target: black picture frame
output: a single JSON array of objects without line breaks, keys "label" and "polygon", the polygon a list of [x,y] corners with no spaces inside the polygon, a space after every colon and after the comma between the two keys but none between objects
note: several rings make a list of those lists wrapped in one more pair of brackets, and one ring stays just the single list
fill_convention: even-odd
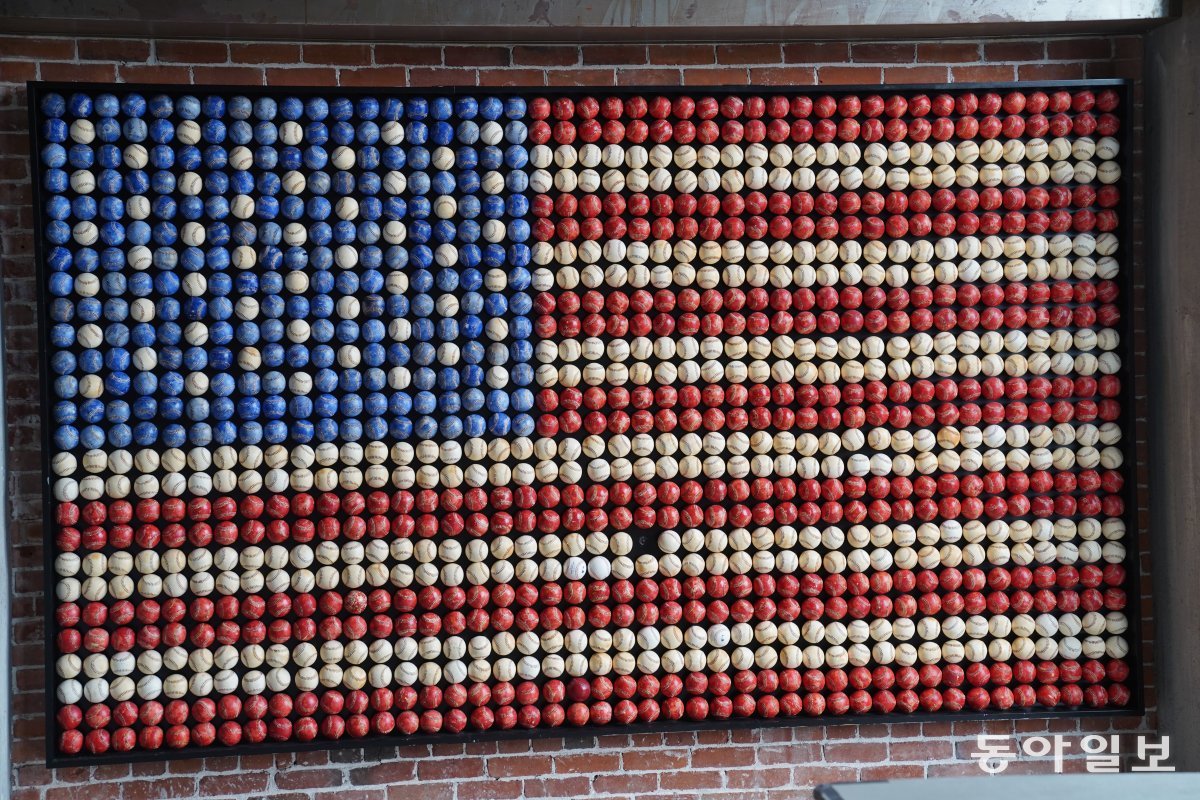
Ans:
[{"label": "black picture frame", "polygon": [[37,318],[39,342],[49,342],[44,202],[40,161],[40,105],[47,93],[137,92],[173,95],[214,93],[282,97],[389,95],[395,97],[480,95],[586,97],[648,95],[830,95],[993,91],[1112,89],[1121,96],[1122,147],[1118,157],[1124,179],[1118,211],[1120,216],[1117,282],[1121,293],[1120,355],[1123,363],[1120,395],[1124,485],[1122,491],[1126,529],[1127,604],[1131,703],[1123,708],[1037,707],[999,711],[880,713],[784,717],[662,721],[651,723],[522,728],[454,733],[370,735],[361,739],[295,741],[197,747],[65,756],[57,751],[55,645],[55,541],[52,454],[52,389],[49,348],[39,347],[39,381],[42,421],[42,475],[44,534],[44,586],[46,765],[51,768],[233,756],[419,745],[460,744],[498,740],[592,737],[690,731],[901,723],[1062,718],[1073,719],[1142,717],[1146,713],[1142,619],[1141,530],[1139,523],[1137,444],[1142,434],[1136,406],[1134,288],[1143,283],[1148,267],[1144,250],[1134,258],[1132,236],[1132,153],[1136,145],[1133,135],[1133,82],[1119,78],[1024,82],[805,86],[467,87],[390,88],[286,87],[221,85],[27,82],[34,219],[35,279],[37,283]]}]

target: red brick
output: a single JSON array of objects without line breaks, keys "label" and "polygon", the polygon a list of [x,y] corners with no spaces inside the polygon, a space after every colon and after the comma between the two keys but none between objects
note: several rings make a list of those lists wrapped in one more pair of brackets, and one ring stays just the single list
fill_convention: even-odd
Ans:
[{"label": "red brick", "polygon": [[444,62],[446,66],[509,66],[511,62],[511,53],[509,48],[489,46],[449,46],[444,48]]},{"label": "red brick", "polygon": [[956,66],[952,68],[953,81],[963,83],[977,83],[1010,82],[1015,79],[1016,67],[1009,65],[977,65],[973,66]]},{"label": "red brick", "polygon": [[168,762],[168,770],[173,774],[191,775],[203,771],[204,767],[204,761],[197,757],[189,759],[183,758],[173,759]]},{"label": "red brick", "polygon": [[578,64],[580,59],[579,48],[572,46],[530,46],[520,45],[514,47],[512,53],[513,64],[520,66],[572,66]]},{"label": "red brick", "polygon": [[693,752],[692,759],[693,768],[704,769],[751,765],[755,762],[756,747],[746,746],[744,747],[717,747],[697,749]]},{"label": "red brick", "polygon": [[[41,699],[33,695],[17,695],[12,698],[12,713],[16,715],[36,713],[45,706]],[[11,431],[10,440],[15,454],[27,444],[31,447],[36,443],[31,437],[27,443],[24,438],[29,435],[29,429],[19,428]],[[5,310],[10,320],[19,314],[14,313],[14,308],[20,307],[11,307]],[[5,224],[0,221],[0,225]]]},{"label": "red brick", "polygon": [[905,66],[903,67],[884,67],[885,81],[890,84],[944,83],[948,81],[949,75],[949,68],[944,66]]},{"label": "red brick", "polygon": [[891,761],[899,762],[910,761],[934,761],[947,760],[954,757],[953,747],[949,741],[928,739],[920,739],[912,741],[895,741],[890,743],[889,756]]},{"label": "red brick", "polygon": [[455,800],[455,784],[449,783],[422,783],[416,792],[412,786],[394,786],[388,788],[387,800],[412,800],[414,796],[419,796],[423,800]]},{"label": "red brick", "polygon": [[[88,783],[88,797],[97,800],[115,800],[121,797],[122,783]],[[54,787],[47,789],[45,796],[45,800],[75,800],[78,796],[78,786]]]},{"label": "red brick", "polygon": [[[397,754],[397,748],[375,747],[362,749],[348,748],[322,752],[318,751],[301,752],[295,754],[297,764],[322,766],[344,764],[377,763],[382,761],[405,760],[406,756]],[[428,757],[428,751],[426,746],[419,746],[414,748],[416,758]]]},{"label": "red brick", "polygon": [[[1046,729],[1049,733],[1060,733],[1065,734],[1079,731],[1080,727],[1079,720],[1066,718],[1048,719]],[[956,734],[958,731],[958,724],[956,724]]]},{"label": "red brick", "polygon": [[[36,690],[40,693],[43,689],[43,683],[38,683],[36,679],[36,669],[27,667],[18,667],[15,672],[15,678],[14,683],[18,692],[32,692]],[[11,301],[25,299],[26,292],[21,291],[23,285],[10,281],[4,288],[4,300]],[[30,389],[34,392],[38,391],[35,384],[22,381],[20,388],[22,392],[26,389]],[[25,396],[14,390],[10,389],[10,394],[17,396]],[[27,196],[31,201],[32,196],[30,192]],[[7,258],[11,259],[13,255],[9,254]],[[44,757],[40,761],[45,761]]]},{"label": "red brick", "polygon": [[856,63],[912,63],[916,57],[916,50],[915,45],[908,43],[886,42],[867,42],[851,44],[851,60]]},{"label": "red brick", "polygon": [[820,763],[797,765],[794,770],[794,780],[798,782],[815,784],[824,783],[837,783],[858,781],[858,770],[854,767],[832,766]]},{"label": "red brick", "polygon": [[89,64],[76,64],[47,62],[41,64],[40,77],[44,81],[99,82],[115,83],[116,75],[116,66],[112,64],[93,63]]},{"label": "red brick", "polygon": [[1044,59],[1045,45],[1044,41],[1037,39],[1029,39],[1027,40],[1020,40],[985,42],[984,47],[984,58],[985,62],[1008,61],[1034,61]]},{"label": "red brick", "polygon": [[[1157,727],[1154,723],[1147,723],[1145,720],[1134,717],[1130,718],[1117,718],[1110,721],[1110,727],[1114,730],[1126,730],[1153,729]],[[1147,703],[1151,699],[1147,696]],[[1147,692],[1148,696],[1152,692]]]},{"label": "red brick", "polygon": [[112,764],[97,766],[92,768],[91,780],[97,782],[102,782],[115,781],[129,778],[131,773],[131,765],[125,764]]},{"label": "red brick", "polygon": [[488,69],[479,71],[480,85],[514,87],[526,87],[543,86],[545,82],[545,72],[537,69]]},{"label": "red brick", "polygon": [[916,765],[886,764],[875,766],[863,766],[859,772],[859,780],[864,781],[898,780],[905,779],[923,778],[925,773],[925,765]]},{"label": "red brick", "polygon": [[542,778],[525,780],[523,784],[523,797],[584,797],[590,794],[590,778],[586,776],[575,776],[562,778]]},{"label": "red brick", "polygon": [[230,58],[234,63],[257,64],[292,64],[299,63],[302,59],[301,48],[300,44],[268,43],[263,42],[251,43],[236,43],[230,43]]},{"label": "red brick", "polygon": [[417,776],[417,764],[412,761],[385,761],[381,763],[349,770],[349,782],[355,786],[366,786],[378,784],[389,784],[414,781]]},{"label": "red brick", "polygon": [[887,761],[887,743],[880,742],[844,741],[846,742],[826,743],[823,749],[825,760],[831,763],[843,763],[866,764]]},{"label": "red brick", "polygon": [[[0,83],[23,83],[37,78],[37,63],[32,61],[0,61]],[[50,64],[43,64],[43,69],[50,68]]]},{"label": "red brick", "polygon": [[781,46],[776,43],[750,44],[745,43],[718,45],[716,49],[717,62],[721,64],[776,64],[781,62]]},{"label": "red brick", "polygon": [[718,85],[732,85],[743,86],[747,85],[747,68],[689,68],[684,70],[684,83],[691,86]]},{"label": "red brick", "polygon": [[442,50],[440,46],[428,45],[395,45],[375,44],[374,49],[374,63],[380,65],[391,64],[429,66],[434,66],[442,63]]},{"label": "red brick", "polygon": [[581,69],[551,69],[546,72],[547,86],[615,86],[615,70],[599,68],[583,68]]},{"label": "red brick", "polygon": [[342,69],[337,74],[338,83],[342,86],[351,87],[388,87],[392,86],[403,87],[408,84],[408,70],[403,67],[367,67],[355,69]]},{"label": "red brick", "polygon": [[709,788],[721,788],[723,780],[723,772],[719,770],[704,770],[690,769],[685,771],[665,772],[659,774],[659,783],[661,789],[677,791],[699,790]]},{"label": "red brick", "polygon": [[475,86],[478,82],[478,71],[474,69],[451,69],[422,67],[409,69],[409,85],[414,87],[461,86]]},{"label": "red brick", "polygon": [[198,84],[262,85],[264,80],[264,69],[260,67],[202,67],[198,66],[192,68],[192,82]]},{"label": "red brick", "polygon": [[972,42],[927,42],[917,44],[917,59],[918,63],[941,62],[947,62],[962,63],[978,61],[980,54],[980,44]]},{"label": "red brick", "polygon": [[569,753],[554,756],[553,763],[555,773],[592,773],[613,772],[620,769],[620,756],[616,753]]},{"label": "red brick", "polygon": [[494,778],[508,778],[541,775],[549,772],[549,759],[541,756],[506,756],[487,759],[487,774]]},{"label": "red brick", "polygon": [[31,763],[39,761],[44,762],[45,758],[45,742],[34,739],[28,739],[22,740],[14,738],[11,753],[13,763],[17,765]]},{"label": "red brick", "polygon": [[84,767],[75,767],[73,768],[61,768],[54,770],[48,778],[42,778],[47,783],[79,783],[89,781],[91,777],[90,768]]},{"label": "red brick", "polygon": [[178,40],[156,40],[155,45],[155,54],[158,62],[191,63],[224,63],[228,61],[228,46],[225,42]]},{"label": "red brick", "polygon": [[795,42],[784,44],[783,49],[784,61],[788,63],[834,63],[845,62],[849,60],[849,44],[842,42]]},{"label": "red brick", "polygon": [[1090,772],[1088,760],[1085,758],[1066,758],[1063,763],[1062,772],[1069,774],[1080,774]]},{"label": "red brick", "polygon": [[[170,798],[191,798],[194,794],[197,780],[193,777],[180,777],[175,778],[139,781],[131,781],[120,784],[122,800],[166,800]],[[88,786],[88,796],[93,797],[94,786]],[[74,796],[79,797],[77,792]]]},{"label": "red brick", "polygon": [[192,83],[192,72],[190,67],[171,67],[158,64],[145,65],[135,64],[130,65],[122,64],[116,70],[120,75],[121,83]]},{"label": "red brick", "polygon": [[150,57],[150,44],[147,40],[127,39],[87,39],[78,41],[78,56],[80,60],[116,61],[125,62],[145,62]]},{"label": "red brick", "polygon": [[486,762],[480,757],[470,759],[435,759],[423,760],[418,763],[418,776],[421,781],[458,780],[484,777]]},{"label": "red brick", "polygon": [[678,86],[683,82],[680,69],[628,68],[619,68],[617,72],[617,83],[622,86]]},{"label": "red brick", "polygon": [[622,755],[621,767],[622,771],[660,771],[682,769],[688,768],[689,762],[689,752],[682,750],[665,750],[631,749]]},{"label": "red brick", "polygon": [[[371,789],[355,788],[352,794],[354,800],[387,800],[388,790],[385,786]],[[346,800],[347,794],[342,791],[330,791],[328,792],[319,792],[313,795],[313,800]]]},{"label": "red brick", "polygon": [[1000,731],[994,730],[994,723],[991,721],[955,721],[952,728],[954,736],[976,736],[987,733],[1008,733],[1008,724],[1002,724]]},{"label": "red brick", "polygon": [[343,778],[341,771],[330,769],[314,768],[316,769],[293,769],[275,772],[275,783],[280,789],[292,790],[335,787],[342,784]]},{"label": "red brick", "polygon": [[880,83],[882,78],[882,70],[878,67],[854,66],[832,66],[818,68],[818,82],[822,85],[851,85],[855,84],[872,85]]},{"label": "red brick", "polygon": [[265,773],[246,773],[230,775],[219,775],[200,777],[198,787],[198,795],[215,795],[232,794],[245,795],[265,792],[268,787],[269,774]]},{"label": "red brick", "polygon": [[606,795],[611,794],[618,795],[622,794],[639,796],[656,788],[658,775],[652,773],[639,775],[623,774],[597,775],[592,778],[592,786],[595,793],[599,795]]},{"label": "red brick", "polygon": [[552,752],[560,750],[565,747],[565,739],[559,738],[539,738],[530,742],[530,749],[536,752]]},{"label": "red brick", "polygon": [[948,737],[953,735],[953,724],[948,721],[944,722],[931,722],[922,724],[922,735],[927,738],[933,738]]},{"label": "red brick", "polygon": [[447,743],[431,745],[414,745],[397,748],[397,758],[412,758],[416,759],[454,757],[461,756],[463,752],[462,745]]},{"label": "red brick", "polygon": [[518,780],[484,780],[482,781],[468,781],[457,784],[457,800],[514,800],[522,796],[522,782]]},{"label": "red brick", "polygon": [[[694,735],[689,732],[672,732],[674,733],[651,734],[634,734],[629,737],[630,745],[633,750],[638,750],[663,747],[689,747],[695,742]],[[666,741],[667,737],[681,737],[680,739],[669,743]]]},{"label": "red brick", "polygon": [[266,68],[266,85],[271,86],[332,86],[339,85],[338,75],[335,69],[331,68],[307,67],[297,68]]},{"label": "red brick", "polygon": [[725,784],[728,788],[745,790],[750,789],[788,786],[793,783],[792,769],[788,767],[760,767],[755,769],[733,769],[725,772]]},{"label": "red brick", "polygon": [[1040,64],[1022,64],[1018,66],[1018,80],[1024,81],[1029,80],[1061,80],[1082,79],[1084,75],[1083,65],[1079,63],[1042,63]]},{"label": "red brick", "polygon": [[944,764],[930,764],[927,768],[927,777],[969,776],[978,777],[982,774],[978,763],[974,761],[964,761]]},{"label": "red brick", "polygon": [[921,736],[921,723],[913,722],[908,723],[894,723],[886,727],[887,733],[894,738],[915,738]]},{"label": "red brick", "polygon": [[774,743],[792,742],[792,731],[784,726],[774,728],[730,730],[730,740],[734,743],[747,743],[768,745]]},{"label": "red brick", "polygon": [[204,765],[204,771],[209,773],[218,772],[239,772],[239,759],[235,756],[227,756],[225,757],[211,757],[205,760]]},{"label": "red brick", "polygon": [[275,756],[240,756],[238,759],[238,769],[245,772],[257,770],[268,770],[274,768],[275,764]]},{"label": "red brick", "polygon": [[192,83],[192,71],[187,67],[175,67],[158,64],[145,65],[135,64],[123,64],[118,67],[122,83]]},{"label": "red brick", "polygon": [[819,762],[821,758],[820,747],[817,743],[798,743],[766,746],[757,749],[757,759],[759,764],[793,764]]},{"label": "red brick", "polygon": [[586,45],[581,48],[582,54],[582,64],[587,65],[604,64],[635,65],[648,63],[647,46],[641,45],[610,44],[612,45]]},{"label": "red brick", "polygon": [[716,63],[715,49],[713,45],[699,44],[665,44],[661,45],[649,45],[649,63],[673,66],[698,65],[712,64]]},{"label": "red brick", "polygon": [[3,46],[0,50],[0,59],[59,60],[69,60],[75,58],[76,52],[76,40],[69,38],[40,38],[20,36],[5,37]]},{"label": "red brick", "polygon": [[1105,59],[1111,57],[1113,48],[1113,40],[1108,38],[1084,38],[1076,39],[1051,40],[1047,42],[1046,47],[1047,59],[1052,60],[1078,60]]},{"label": "red brick", "polygon": [[314,64],[327,64],[353,66],[368,65],[372,64],[371,55],[371,45],[363,43],[305,43],[303,47],[303,59],[305,63]]},{"label": "red brick", "polygon": [[815,67],[790,66],[786,67],[752,67],[750,71],[750,85],[776,86],[787,86],[791,85],[802,86],[815,85],[817,76]]}]

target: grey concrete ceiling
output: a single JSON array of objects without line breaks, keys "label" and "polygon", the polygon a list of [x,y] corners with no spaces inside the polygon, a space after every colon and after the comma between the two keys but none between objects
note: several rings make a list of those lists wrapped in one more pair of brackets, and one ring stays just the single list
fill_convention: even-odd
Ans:
[{"label": "grey concrete ceiling", "polygon": [[791,0],[601,0],[578,2],[562,0],[197,0],[188,3],[169,0],[0,0],[0,32],[45,34],[371,40],[438,42],[533,42],[785,40],[827,38],[941,38],[949,36],[995,36],[1022,33],[1140,32],[1170,17],[1171,0]]}]

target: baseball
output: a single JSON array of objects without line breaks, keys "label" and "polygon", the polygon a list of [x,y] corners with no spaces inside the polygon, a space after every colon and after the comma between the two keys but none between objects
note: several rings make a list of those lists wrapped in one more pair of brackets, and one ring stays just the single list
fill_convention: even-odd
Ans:
[{"label": "baseball", "polygon": [[249,148],[240,145],[233,148],[229,153],[229,163],[230,167],[236,170],[249,170],[253,165],[253,155]]},{"label": "baseball", "polygon": [[1121,179],[1121,167],[1114,161],[1109,160],[1101,163],[1096,169],[1096,176],[1102,184],[1114,184]]},{"label": "baseball", "polygon": [[203,188],[203,180],[197,173],[188,171],[181,175],[178,180],[177,187],[180,193],[186,196],[195,196],[199,195]]}]

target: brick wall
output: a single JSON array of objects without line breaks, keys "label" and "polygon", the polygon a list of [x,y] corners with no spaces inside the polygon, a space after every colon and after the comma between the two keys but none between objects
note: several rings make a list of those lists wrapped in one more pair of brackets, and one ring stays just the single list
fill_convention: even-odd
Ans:
[{"label": "brick wall", "polygon": [[[898,723],[748,731],[593,736],[462,745],[412,746],[50,770],[44,766],[41,504],[33,243],[25,80],[356,86],[539,86],[696,85],[817,85],[897,83],[1044,81],[1112,77],[1141,78],[1142,40],[1136,37],[920,42],[811,42],[714,45],[461,46],[0,37],[0,257],[3,285],[10,460],[9,552],[12,563],[13,799],[26,800],[271,797],[275,800],[392,800],[414,796],[426,798],[607,797],[804,798],[815,783],[979,773],[968,755],[979,732],[1005,734],[1064,733],[1076,741],[1089,732],[1153,730],[1155,697],[1149,581],[1143,577],[1142,611],[1149,713],[1145,719]],[[1135,290],[1139,434],[1145,435],[1144,288]],[[1127,136],[1140,164],[1141,122],[1140,83]],[[1142,551],[1146,552],[1147,494],[1144,472],[1138,478]],[[1049,772],[1050,763],[1016,762],[1008,772]],[[1141,253],[1142,219],[1132,221],[1133,253]],[[1147,460],[1145,439],[1138,439],[1138,463]],[[1133,208],[1143,208],[1136,177]],[[1076,756],[1066,766],[1078,772],[1084,764]]]}]

